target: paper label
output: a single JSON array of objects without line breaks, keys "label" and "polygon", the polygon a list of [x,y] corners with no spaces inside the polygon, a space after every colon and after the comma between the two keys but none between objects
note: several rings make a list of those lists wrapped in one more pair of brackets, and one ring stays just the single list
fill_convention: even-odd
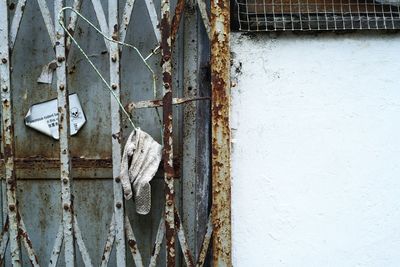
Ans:
[{"label": "paper label", "polygon": [[[42,133],[52,137],[57,140],[59,139],[58,117],[57,106],[57,99],[52,100],[32,105],[29,110],[25,118],[25,125],[38,131]],[[69,94],[70,120],[70,132],[71,136],[74,135],[82,128],[86,121],[86,119],[77,95],[77,94]]]}]

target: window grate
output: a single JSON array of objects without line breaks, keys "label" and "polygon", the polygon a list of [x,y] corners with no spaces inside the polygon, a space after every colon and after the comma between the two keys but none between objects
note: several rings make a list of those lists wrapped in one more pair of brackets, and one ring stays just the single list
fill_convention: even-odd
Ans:
[{"label": "window grate", "polygon": [[310,30],[314,31],[325,30],[353,30],[376,29],[400,29],[400,0],[235,0],[234,11],[234,21],[238,26],[239,30],[246,31],[306,31]]}]

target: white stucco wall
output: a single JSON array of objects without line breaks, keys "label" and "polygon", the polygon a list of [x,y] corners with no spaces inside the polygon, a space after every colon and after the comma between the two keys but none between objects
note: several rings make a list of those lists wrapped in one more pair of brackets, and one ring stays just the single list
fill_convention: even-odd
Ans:
[{"label": "white stucco wall", "polygon": [[233,72],[237,77],[237,84],[232,90],[232,120],[233,142],[232,156],[233,254],[234,266],[400,266],[400,35],[365,34],[283,35],[273,38],[264,34],[250,37],[235,33],[232,38],[232,49],[234,60]]}]

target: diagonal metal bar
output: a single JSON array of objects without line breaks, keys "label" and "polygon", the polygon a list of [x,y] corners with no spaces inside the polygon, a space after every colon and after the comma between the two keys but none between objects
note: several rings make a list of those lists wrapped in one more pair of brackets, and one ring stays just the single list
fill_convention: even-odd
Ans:
[{"label": "diagonal metal bar", "polygon": [[108,264],[110,257],[111,253],[115,238],[115,218],[114,213],[112,216],[108,234],[107,237],[107,238],[103,252],[102,259],[101,257],[101,262],[100,266],[102,267],[106,267]]},{"label": "diagonal metal bar", "polygon": [[161,245],[163,241],[165,233],[165,221],[163,216],[161,216],[161,217],[158,229],[157,231],[155,243],[153,248],[150,260],[149,267],[155,267],[157,263],[157,259],[160,253],[161,247]]},{"label": "diagonal metal bar", "polygon": [[176,4],[174,15],[172,20],[171,33],[171,38],[172,46],[174,45],[177,33],[179,29],[180,22],[183,15],[185,4],[185,0],[178,0],[177,5]]},{"label": "diagonal metal bar", "polygon": [[145,0],[145,2],[147,9],[153,28],[154,33],[157,41],[159,44],[161,41],[161,35],[159,27],[159,22],[155,6],[153,0]]},{"label": "diagonal metal bar", "polygon": [[82,234],[79,227],[76,216],[74,215],[73,225],[74,229],[75,236],[76,240],[79,250],[81,253],[82,259],[84,263],[85,267],[92,267],[93,265],[89,254],[82,237]]},{"label": "diagonal metal bar", "polygon": [[5,254],[9,239],[9,220],[7,216],[1,235],[0,244],[0,266],[3,266]]},{"label": "diagonal metal bar", "polygon": [[[107,22],[103,7],[100,0],[92,0],[92,4],[101,30],[104,35],[107,35],[108,31],[109,33],[109,28]],[[104,39],[104,40],[108,51],[110,46],[106,39]]]},{"label": "diagonal metal bar", "polygon": [[[78,19],[78,16],[76,12],[71,12],[69,20],[67,27],[67,30],[73,35],[75,31]],[[82,0],[74,0],[74,2],[72,8],[78,12],[80,12],[82,3]],[[67,36],[66,43],[66,53],[68,56],[72,42],[72,38],[71,40],[70,36]]]},{"label": "diagonal metal bar", "polygon": [[[149,100],[134,102],[132,102],[126,105],[125,108],[128,113],[130,113],[135,109],[151,108],[158,107],[162,107],[163,103],[162,99],[157,99],[153,100]],[[185,97],[181,98],[173,98],[172,100],[172,104],[174,105],[178,105],[188,103],[193,101],[206,100],[210,100],[210,98],[208,97]]]},{"label": "diagonal metal bar", "polygon": [[[54,47],[56,43],[55,28],[54,24],[52,20],[52,17],[49,10],[46,0],[37,0],[38,2],[39,8],[41,12],[47,30],[51,41],[52,46]],[[55,20],[57,23],[57,16]],[[58,13],[59,12],[56,12],[56,17]]]},{"label": "diagonal metal bar", "polygon": [[131,18],[135,0],[127,0],[125,4],[124,11],[123,10],[121,25],[119,31],[119,37],[121,42],[125,42],[126,35],[127,31]]},{"label": "diagonal metal bar", "polygon": [[[112,94],[110,106],[111,114],[111,130],[113,173],[114,212],[115,216],[115,241],[116,247],[117,267],[126,267],[126,256],[125,252],[126,248],[125,244],[124,213],[124,207],[123,194],[119,176],[120,172],[121,156],[121,140],[122,136],[121,117],[121,111],[118,103]],[[109,43],[110,81],[115,96],[119,101],[120,97],[120,69],[119,46],[116,42]],[[112,36],[114,40],[118,40],[119,31],[118,30],[118,0],[108,0],[108,6],[109,24],[110,26],[108,30],[109,36]]]},{"label": "diagonal metal bar", "polygon": [[17,36],[22,18],[24,13],[26,2],[26,0],[19,0],[16,7],[14,15],[12,21],[10,29],[10,41],[9,39],[10,45],[9,44],[11,52],[12,51],[14,47]]},{"label": "diagonal metal bar", "polygon": [[19,235],[21,239],[22,237],[22,241],[27,252],[29,260],[30,260],[32,266],[34,267],[38,267],[40,266],[38,260],[38,258],[33,248],[33,246],[28,234],[24,223],[18,212],[19,228]]},{"label": "diagonal metal bar", "polygon": [[175,224],[177,232],[178,240],[179,240],[182,251],[186,265],[186,266],[190,267],[194,267],[194,264],[193,257],[189,248],[187,240],[185,234],[180,216],[176,207],[175,208],[174,216],[175,218]]},{"label": "diagonal metal bar", "polygon": [[129,248],[130,248],[135,264],[136,267],[142,267],[144,266],[140,252],[138,248],[136,238],[132,229],[128,216],[126,214],[125,219],[125,231]]},{"label": "diagonal metal bar", "polygon": [[71,167],[69,144],[70,123],[69,114],[68,88],[66,78],[65,49],[65,33],[59,22],[60,21],[64,22],[64,11],[61,12],[64,2],[63,0],[55,0],[54,6],[56,26],[55,27],[56,33],[55,35],[57,39],[55,48],[57,60],[57,97],[58,113],[59,135],[60,157],[61,190],[62,210],[62,217],[64,237],[65,263],[67,267],[74,266],[75,255],[73,225],[73,210],[71,193],[72,177],[70,173]]},{"label": "diagonal metal bar", "polygon": [[197,2],[202,20],[208,36],[211,41],[211,30],[210,19],[207,11],[207,7],[205,1],[206,0],[197,0]]},{"label": "diagonal metal bar", "polygon": [[203,242],[201,247],[200,252],[196,265],[196,267],[202,267],[204,264],[205,260],[209,247],[209,246],[211,239],[213,230],[212,221],[212,216],[211,213],[208,220],[207,227],[206,234],[205,234]]},{"label": "diagonal metal bar", "polygon": [[20,247],[18,240],[18,229],[17,210],[16,187],[16,180],[14,164],[14,154],[15,150],[14,143],[13,119],[12,104],[10,68],[9,41],[8,12],[7,1],[1,0],[0,3],[0,86],[1,90],[2,112],[1,120],[2,130],[2,142],[4,154],[5,170],[6,190],[9,224],[10,224],[9,231],[10,243],[11,261],[14,266],[21,266]]},{"label": "diagonal metal bar", "polygon": [[172,101],[172,67],[171,58],[172,54],[171,45],[171,29],[170,8],[170,4],[169,0],[161,0],[161,22],[160,26],[161,30],[161,52],[162,58],[161,63],[162,67],[163,95],[163,150],[165,186],[165,215],[166,241],[166,252],[167,266],[174,267],[176,258],[175,249],[175,234],[174,211],[175,196],[174,185],[173,149],[173,124]]},{"label": "diagonal metal bar", "polygon": [[60,222],[59,228],[57,233],[55,241],[48,266],[51,267],[56,267],[57,265],[57,264],[61,250],[63,241],[63,224],[64,223]]}]

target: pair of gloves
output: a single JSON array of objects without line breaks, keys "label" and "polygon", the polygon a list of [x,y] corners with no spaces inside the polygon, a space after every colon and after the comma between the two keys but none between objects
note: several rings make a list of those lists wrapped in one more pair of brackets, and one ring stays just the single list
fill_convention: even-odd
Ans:
[{"label": "pair of gloves", "polygon": [[120,178],[125,198],[130,199],[134,195],[136,207],[136,212],[144,215],[149,213],[151,206],[151,187],[149,182],[151,181],[158,169],[162,156],[162,146],[158,143],[147,133],[139,129],[135,129],[130,135],[125,146],[122,159],[121,166]]}]

